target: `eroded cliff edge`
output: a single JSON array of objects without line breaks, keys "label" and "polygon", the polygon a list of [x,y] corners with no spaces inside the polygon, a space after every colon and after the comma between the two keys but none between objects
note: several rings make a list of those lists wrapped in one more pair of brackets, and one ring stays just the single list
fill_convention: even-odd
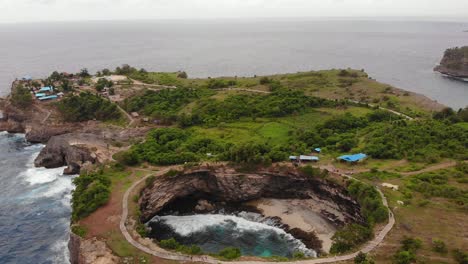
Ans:
[{"label": "eroded cliff edge", "polygon": [[340,185],[324,179],[305,176],[292,169],[288,172],[276,172],[266,171],[249,174],[230,172],[218,169],[214,170],[202,169],[173,176],[158,177],[142,191],[140,199],[141,218],[142,222],[146,222],[156,215],[166,210],[170,210],[183,200],[192,201],[198,204],[208,201],[213,204],[226,203],[242,203],[261,198],[292,199],[312,199],[320,203],[326,204],[327,208],[319,212],[324,218],[339,226],[352,222],[363,222],[359,204],[347,194],[346,188]]}]

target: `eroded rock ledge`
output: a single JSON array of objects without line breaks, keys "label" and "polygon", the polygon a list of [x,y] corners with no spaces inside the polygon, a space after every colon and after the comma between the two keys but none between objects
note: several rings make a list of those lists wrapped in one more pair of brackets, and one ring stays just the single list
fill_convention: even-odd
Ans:
[{"label": "eroded rock ledge", "polygon": [[90,150],[78,146],[70,145],[69,141],[63,136],[55,136],[50,139],[45,147],[41,151],[37,158],[35,159],[34,163],[36,167],[55,168],[64,166],[68,166],[64,171],[65,174],[77,174],[80,172],[80,168],[86,163],[95,163],[96,159]]},{"label": "eroded rock ledge", "polygon": [[205,200],[214,204],[219,203],[242,203],[261,198],[294,199],[312,199],[326,206],[319,213],[323,218],[328,220],[338,227],[351,222],[357,222],[361,223],[363,219],[360,213],[360,205],[348,195],[346,189],[342,186],[323,179],[304,176],[292,168],[287,172],[279,172],[263,171],[253,174],[246,174],[227,171],[221,167],[217,169],[200,169],[172,177],[166,176],[156,178],[154,182],[143,190],[139,201],[141,212],[141,221],[146,222],[156,215],[177,205],[181,200],[194,201],[198,205],[200,200]]}]

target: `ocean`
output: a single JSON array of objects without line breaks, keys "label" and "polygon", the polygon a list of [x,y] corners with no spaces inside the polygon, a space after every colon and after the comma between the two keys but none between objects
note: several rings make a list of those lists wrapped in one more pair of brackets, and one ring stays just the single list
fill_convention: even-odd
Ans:
[{"label": "ocean", "polygon": [[70,219],[70,204],[71,192],[73,188],[72,177],[62,175],[63,168],[52,169],[34,168],[33,161],[44,145],[31,145],[26,142],[23,134],[9,134],[0,131],[0,246],[0,263],[5,264],[61,264],[68,263],[69,252],[67,248]]},{"label": "ocean", "polygon": [[373,78],[400,88],[423,94],[443,104],[456,108],[468,106],[468,84],[445,78],[432,70],[439,63],[446,48],[468,44],[468,22],[415,21],[323,20],[257,20],[252,19],[243,21],[231,20],[165,21],[50,23],[0,24],[0,95],[7,95],[13,78],[25,76],[43,77],[55,70],[70,72],[76,72],[85,67],[91,71],[115,67],[125,63],[153,71],[169,71],[186,70],[191,77],[246,76],[348,67],[366,70]]}]

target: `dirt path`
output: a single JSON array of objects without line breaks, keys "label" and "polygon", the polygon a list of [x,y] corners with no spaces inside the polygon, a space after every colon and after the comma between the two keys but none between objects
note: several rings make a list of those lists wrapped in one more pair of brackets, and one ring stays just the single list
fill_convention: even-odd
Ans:
[{"label": "dirt path", "polygon": [[[449,161],[445,162],[431,166],[428,167],[418,171],[409,172],[405,172],[401,173],[402,175],[407,176],[415,175],[427,172],[435,171],[439,170],[453,167],[457,165],[457,162],[453,161]],[[465,162],[467,162],[466,160]]]},{"label": "dirt path", "polygon": [[161,89],[175,89],[178,87],[174,86],[161,85],[155,84],[147,84],[140,81],[129,78],[128,79],[132,81],[134,85],[139,85],[145,87],[155,87]]},{"label": "dirt path", "polygon": [[[154,249],[150,249],[134,240],[127,229],[128,207],[128,199],[133,189],[152,175],[150,174],[133,183],[131,187],[127,189],[122,200],[122,215],[120,221],[120,230],[128,242],[135,247],[142,251],[157,257],[170,260],[195,262],[210,263],[217,264],[215,263],[238,264],[259,264],[292,263],[290,262],[279,262],[257,261],[233,261],[227,262],[206,256],[188,256],[158,248]],[[340,261],[345,261],[354,259],[359,252],[368,253],[377,247],[383,240],[393,227],[395,223],[394,215],[388,207],[388,203],[386,198],[377,186],[377,189],[382,197],[384,205],[388,208],[389,214],[389,221],[374,239],[370,241],[354,253],[339,256],[324,258],[297,261],[293,263],[308,264],[333,263]],[[160,171],[155,175],[157,176],[163,175],[172,168],[167,168]],[[343,177],[354,179],[353,177],[345,174],[339,174]]]},{"label": "dirt path", "polygon": [[126,127],[128,128],[132,126],[134,124],[135,120],[132,116],[117,104],[115,104],[120,111],[128,118],[130,122],[128,123]]}]

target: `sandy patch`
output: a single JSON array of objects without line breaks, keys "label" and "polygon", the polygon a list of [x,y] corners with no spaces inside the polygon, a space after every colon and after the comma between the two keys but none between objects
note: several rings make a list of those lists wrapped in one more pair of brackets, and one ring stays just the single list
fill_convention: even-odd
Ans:
[{"label": "sandy patch", "polygon": [[336,231],[335,227],[320,215],[317,211],[317,202],[311,199],[309,200],[287,199],[260,199],[249,203],[251,205],[255,206],[262,211],[263,215],[270,217],[277,217],[281,218],[283,223],[286,224],[292,228],[298,228],[308,232],[315,231],[319,239],[323,241],[323,250],[328,253],[332,244],[332,237]]}]

